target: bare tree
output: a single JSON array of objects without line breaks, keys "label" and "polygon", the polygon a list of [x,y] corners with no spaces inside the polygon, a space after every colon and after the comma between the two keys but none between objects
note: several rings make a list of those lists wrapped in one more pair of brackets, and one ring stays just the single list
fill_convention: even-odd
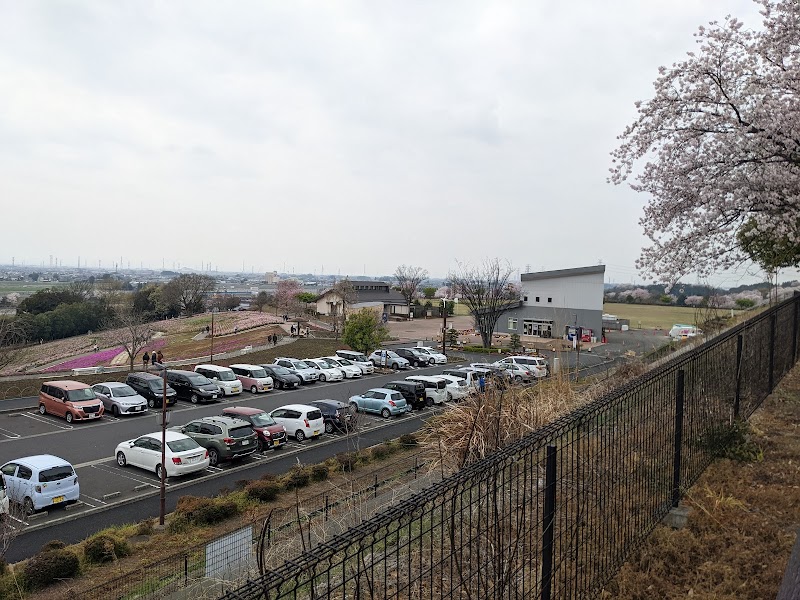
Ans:
[{"label": "bare tree", "polygon": [[459,267],[456,271],[449,274],[450,285],[455,295],[465,303],[473,316],[484,347],[490,347],[494,328],[501,314],[510,307],[511,303],[519,299],[518,291],[514,285],[509,282],[509,278],[513,270],[509,263],[501,264],[500,260],[496,258],[491,260],[487,259],[482,265],[475,267],[459,263]]},{"label": "bare tree", "polygon": [[349,307],[357,301],[357,294],[353,285],[349,278],[345,278],[335,283],[331,289],[337,298],[332,306],[333,327],[338,340],[339,334],[343,331],[347,318]]},{"label": "bare tree", "polygon": [[180,311],[187,314],[202,312],[205,308],[205,296],[216,287],[216,280],[210,276],[195,274],[183,274],[169,281],[162,289],[162,294],[165,304],[173,304],[179,307]]},{"label": "bare tree", "polygon": [[427,270],[417,267],[402,265],[396,268],[394,275],[401,293],[405,299],[410,312],[410,307],[418,292],[423,282],[427,280],[428,274]]},{"label": "bare tree", "polygon": [[115,319],[111,325],[114,327],[112,334],[113,341],[123,347],[128,356],[129,360],[130,370],[134,370],[134,363],[136,355],[144,348],[150,339],[153,333],[149,323],[147,322],[142,314],[135,311],[129,306],[117,310]]},{"label": "bare tree", "polygon": [[0,316],[0,370],[19,360],[24,350],[23,344],[25,337],[23,328],[20,321],[11,316],[4,314]]}]

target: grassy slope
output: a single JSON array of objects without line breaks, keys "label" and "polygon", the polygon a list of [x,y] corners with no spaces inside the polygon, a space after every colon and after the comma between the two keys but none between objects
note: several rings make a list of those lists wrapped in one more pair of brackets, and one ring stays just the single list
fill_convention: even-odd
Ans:
[{"label": "grassy slope", "polygon": [[[685,307],[631,304],[619,303],[605,303],[603,309],[604,313],[612,314],[622,319],[629,319],[631,328],[638,328],[641,320],[641,328],[659,328],[667,330],[675,324],[694,324],[697,318],[704,318],[695,308]],[[723,311],[729,315],[729,311]]]}]

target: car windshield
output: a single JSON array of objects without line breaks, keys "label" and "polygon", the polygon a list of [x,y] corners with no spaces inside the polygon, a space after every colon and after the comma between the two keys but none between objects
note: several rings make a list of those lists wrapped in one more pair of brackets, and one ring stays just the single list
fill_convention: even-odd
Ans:
[{"label": "car windshield", "polygon": [[293,364],[295,368],[299,369],[303,369],[314,368],[312,367],[311,367],[306,363],[302,361],[294,361]]},{"label": "car windshield", "polygon": [[264,413],[260,413],[252,416],[252,424],[257,427],[264,427],[274,425],[277,423],[268,414]]},{"label": "car windshield", "polygon": [[202,375],[197,374],[193,374],[188,376],[189,380],[195,385],[204,385],[212,383],[208,378]]},{"label": "car windshield", "polygon": [[348,366],[352,366],[353,363],[346,359],[337,359],[337,362],[341,365]]},{"label": "car windshield", "polygon": [[217,376],[220,381],[233,381],[237,380],[235,374],[231,371],[220,371]]},{"label": "car windshield", "polygon": [[77,401],[81,401],[94,400],[96,397],[95,392],[90,388],[83,388],[85,389],[69,390],[67,392],[67,399],[74,402]]},{"label": "car windshield", "polygon": [[359,362],[369,362],[369,360],[365,355],[361,354],[357,355],[352,356],[351,360]]},{"label": "car windshield", "polygon": [[186,438],[174,440],[167,442],[167,446],[169,447],[172,452],[181,452],[194,450],[200,447],[198,443],[193,439],[188,437]]},{"label": "car windshield", "polygon": [[128,397],[136,395],[136,391],[129,386],[125,385],[122,386],[110,388],[113,396],[116,397]]},{"label": "car windshield", "polygon": [[67,465],[63,465],[43,470],[39,474],[39,482],[49,482],[58,481],[73,476],[74,472],[71,466]]},{"label": "car windshield", "polygon": [[[163,381],[159,381],[151,380],[149,384],[150,389],[154,391],[163,391]],[[169,389],[169,385],[168,388],[166,389]]]},{"label": "car windshield", "polygon": [[277,375],[290,375],[291,373],[289,370],[284,367],[280,366],[275,366],[270,369]]},{"label": "car windshield", "polygon": [[318,363],[319,362],[323,368],[335,368],[338,366],[325,359],[319,359]]},{"label": "car windshield", "polygon": [[267,374],[265,370],[263,369],[252,369],[251,372],[251,376],[254,378],[266,378]]}]

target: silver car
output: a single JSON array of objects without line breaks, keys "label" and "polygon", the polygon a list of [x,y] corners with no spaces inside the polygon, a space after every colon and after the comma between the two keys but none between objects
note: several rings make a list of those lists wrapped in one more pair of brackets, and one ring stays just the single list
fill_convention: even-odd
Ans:
[{"label": "silver car", "polygon": [[293,374],[299,377],[303,385],[319,381],[319,371],[311,367],[307,364],[300,360],[292,358],[283,358],[276,358],[274,364],[281,366],[287,369]]},{"label": "silver car", "polygon": [[147,400],[141,396],[131,387],[125,383],[117,382],[104,382],[92,386],[93,391],[102,402],[104,406],[105,411],[109,411],[116,417],[123,415],[127,415],[145,413],[148,411]]}]

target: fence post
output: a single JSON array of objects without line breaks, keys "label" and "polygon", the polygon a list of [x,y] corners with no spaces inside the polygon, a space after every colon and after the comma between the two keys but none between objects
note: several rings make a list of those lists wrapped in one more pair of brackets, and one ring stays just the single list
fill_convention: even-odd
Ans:
[{"label": "fence post", "polygon": [[547,445],[545,483],[545,495],[544,504],[542,548],[542,587],[541,600],[550,600],[552,591],[552,572],[555,511],[556,489],[556,447]]},{"label": "fence post", "polygon": [[374,498],[377,498],[378,486],[378,478],[377,474],[375,474],[374,481]]},{"label": "fence post", "polygon": [[800,310],[800,292],[794,292],[794,306],[793,325],[792,348],[792,366],[796,363],[797,359],[798,333],[798,310]]},{"label": "fence post", "polygon": [[741,372],[743,348],[743,335],[739,334],[737,337],[736,366],[736,373],[735,396],[733,412],[734,419],[738,419],[740,411],[741,385]]},{"label": "fence post", "polygon": [[325,522],[326,521],[328,520],[329,502],[329,496],[325,495],[324,517]]},{"label": "fence post", "polygon": [[775,347],[776,325],[777,316],[776,312],[773,312],[770,318],[770,336],[769,359],[768,384],[768,390],[770,394],[773,392],[774,386],[774,365]]},{"label": "fence post", "polygon": [[672,507],[678,508],[680,498],[681,460],[682,437],[684,406],[684,370],[680,369],[676,374],[675,411],[674,448],[673,465]]},{"label": "fence post", "polygon": [[414,463],[414,479],[417,479],[418,463],[418,457],[415,456]]},{"label": "fence post", "polygon": [[188,586],[188,554],[184,554],[184,587]]}]

